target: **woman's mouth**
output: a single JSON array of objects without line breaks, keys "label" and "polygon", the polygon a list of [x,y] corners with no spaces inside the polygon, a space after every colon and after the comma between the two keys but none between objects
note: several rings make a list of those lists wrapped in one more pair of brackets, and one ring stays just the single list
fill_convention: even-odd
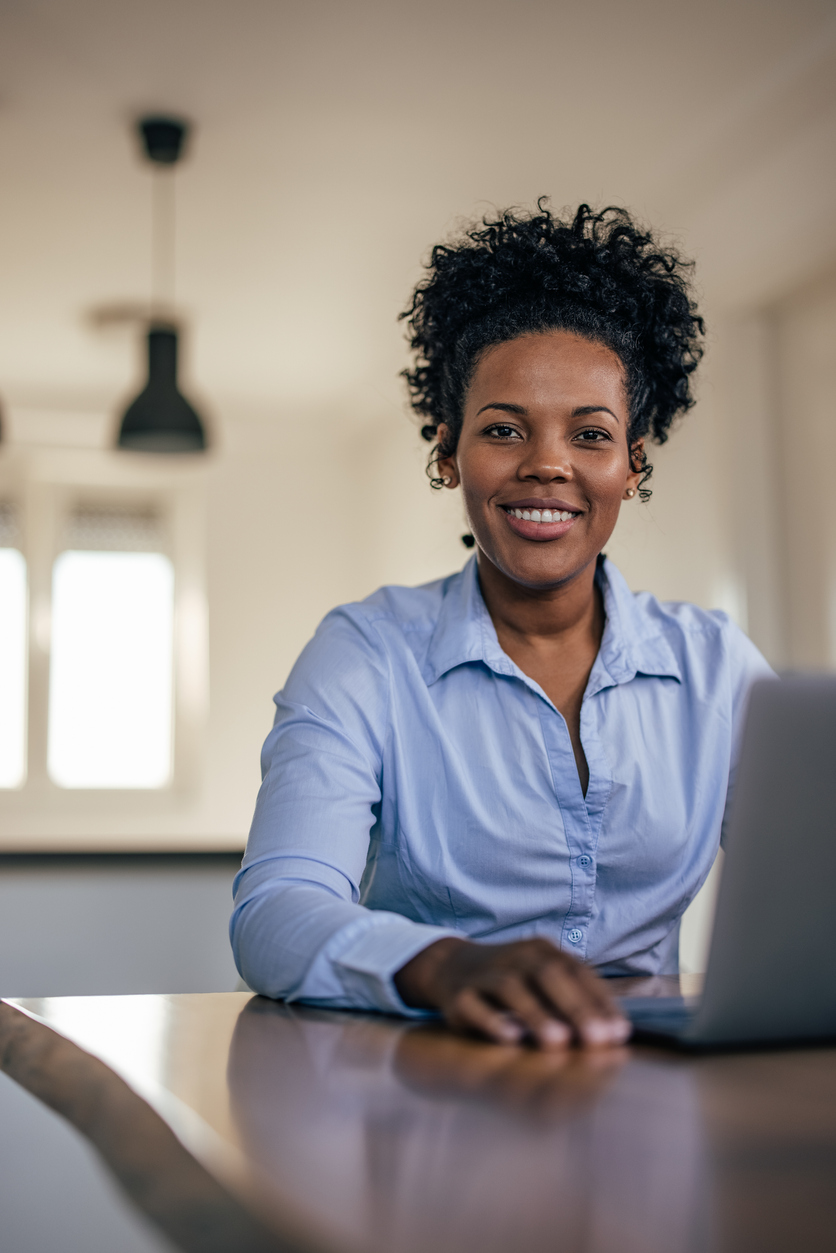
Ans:
[{"label": "woman's mouth", "polygon": [[501,506],[512,530],[523,539],[546,541],[560,538],[570,530],[580,513],[576,511],[544,508],[522,508]]},{"label": "woman's mouth", "polygon": [[540,523],[564,522],[572,519],[577,515],[570,511],[552,510],[548,509],[538,510],[505,509],[507,513],[512,515],[518,519]]}]

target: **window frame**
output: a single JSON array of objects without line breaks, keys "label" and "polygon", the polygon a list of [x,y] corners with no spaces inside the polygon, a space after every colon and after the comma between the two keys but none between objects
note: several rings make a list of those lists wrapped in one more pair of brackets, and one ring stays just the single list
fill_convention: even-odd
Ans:
[{"label": "window frame", "polygon": [[29,629],[28,598],[29,574],[25,556],[19,543],[11,545],[1,544],[0,551],[15,551],[21,559],[23,579],[22,594],[22,622],[18,621],[17,626],[21,628],[23,663],[21,702],[20,714],[21,720],[18,730],[21,734],[20,740],[22,775],[21,782],[4,784],[0,785],[0,792],[9,792],[16,791],[25,784],[27,769],[28,701],[28,671]]},{"label": "window frame", "polygon": [[[209,688],[205,550],[207,466],[191,455],[167,458],[146,454],[75,448],[6,448],[0,462],[0,493],[19,507],[21,544],[28,575],[28,641],[26,777],[19,787],[0,790],[0,822],[7,831],[16,818],[41,813],[46,821],[61,814],[70,830],[78,824],[78,834],[49,840],[33,836],[0,837],[0,849],[15,850],[47,844],[62,847],[74,838],[84,840],[83,817],[106,818],[109,813],[123,818],[127,808],[135,819],[137,836],[141,838],[145,820],[194,798],[200,789]],[[66,548],[62,541],[65,515],[80,505],[155,509],[165,521],[174,576],[172,767],[168,783],[158,788],[64,788],[50,779],[47,766],[52,578],[55,559]],[[118,842],[122,847],[128,842],[123,835]]]}]

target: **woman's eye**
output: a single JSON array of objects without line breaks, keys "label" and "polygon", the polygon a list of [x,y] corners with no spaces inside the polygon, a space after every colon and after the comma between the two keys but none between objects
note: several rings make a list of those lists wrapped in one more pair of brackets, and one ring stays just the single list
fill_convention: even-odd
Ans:
[{"label": "woman's eye", "polygon": [[516,428],[506,424],[495,424],[485,429],[485,433],[492,436],[502,439],[508,439],[513,438],[518,435]]},{"label": "woman's eye", "polygon": [[591,443],[609,441],[611,438],[607,432],[596,428],[590,428],[579,433],[576,438],[583,442]]}]

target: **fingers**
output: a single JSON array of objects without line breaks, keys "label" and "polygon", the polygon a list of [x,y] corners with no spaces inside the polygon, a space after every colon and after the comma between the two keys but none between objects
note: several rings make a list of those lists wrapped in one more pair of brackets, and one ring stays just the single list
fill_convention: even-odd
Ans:
[{"label": "fingers", "polygon": [[562,954],[564,974],[576,980],[580,994],[595,1013],[609,1019],[622,1017],[621,1012],[612,997],[605,983],[590,967],[575,960],[569,955]]},{"label": "fingers", "polygon": [[524,1028],[501,1010],[493,1007],[472,987],[466,987],[457,993],[450,1006],[444,1009],[445,1017],[452,1028],[459,1030],[476,1030],[498,1043],[512,1044],[519,1043],[524,1035]]},{"label": "fingers", "polygon": [[499,1042],[516,1043],[528,1036],[540,1047],[546,1049],[564,1048],[571,1044],[573,1032],[571,1026],[565,1021],[555,1017],[554,1013],[526,984],[517,974],[506,972],[493,979],[488,979],[481,988],[468,987],[458,993],[445,1015],[450,1025],[457,1028],[474,1029]]},{"label": "fingers", "polygon": [[568,1023],[555,1017],[547,1005],[526,984],[519,976],[508,974],[502,978],[491,992],[491,996],[497,1000],[503,1008],[507,1007],[541,1048],[564,1048],[572,1042],[572,1031]]},{"label": "fingers", "polygon": [[438,942],[438,962],[431,968],[426,1002],[439,1009],[454,1029],[478,1032],[496,1042],[510,1044],[529,1039],[543,1049],[562,1049],[574,1039],[586,1046],[621,1045],[630,1036],[630,1025],[614,1004],[604,984],[591,969],[555,947],[552,942],[541,937],[498,946],[455,940],[448,950],[440,951],[444,941]]},{"label": "fingers", "polygon": [[590,970],[573,961],[570,965],[566,960],[546,962],[535,976],[537,984],[547,999],[570,1025],[579,1041],[588,1046],[614,1045],[624,1043],[631,1033],[630,1024],[616,1008],[598,979]]}]

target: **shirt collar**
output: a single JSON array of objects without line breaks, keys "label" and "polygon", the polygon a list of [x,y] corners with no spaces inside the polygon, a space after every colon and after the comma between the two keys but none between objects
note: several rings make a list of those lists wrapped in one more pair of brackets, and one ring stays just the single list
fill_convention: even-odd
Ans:
[{"label": "shirt collar", "polygon": [[516,668],[510,658],[500,648],[495,629],[482,596],[478,578],[475,553],[468,561],[461,572],[450,579],[445,590],[438,619],[430,641],[424,666],[424,678],[429,685],[456,666],[470,662],[482,662],[501,673],[515,673]]},{"label": "shirt collar", "polygon": [[638,674],[662,677],[671,677],[682,683],[681,669],[655,609],[655,598],[634,594],[615,565],[602,555],[599,559],[596,575],[603,592],[606,622],[600,650],[590,678],[589,694],[600,669],[602,681],[596,681],[594,691],[615,684],[630,682]]},{"label": "shirt collar", "polygon": [[[681,671],[670,644],[662,633],[658,619],[648,613],[643,601],[632,593],[617,568],[608,559],[600,557],[596,574],[604,596],[606,620],[601,646],[590,676],[587,694],[630,681],[638,674],[669,677],[682,681]],[[423,669],[424,680],[430,685],[456,666],[473,662],[482,662],[497,673],[523,677],[517,666],[500,647],[494,626],[482,597],[474,554],[460,573],[449,580],[443,596],[440,612],[428,649]]]}]

